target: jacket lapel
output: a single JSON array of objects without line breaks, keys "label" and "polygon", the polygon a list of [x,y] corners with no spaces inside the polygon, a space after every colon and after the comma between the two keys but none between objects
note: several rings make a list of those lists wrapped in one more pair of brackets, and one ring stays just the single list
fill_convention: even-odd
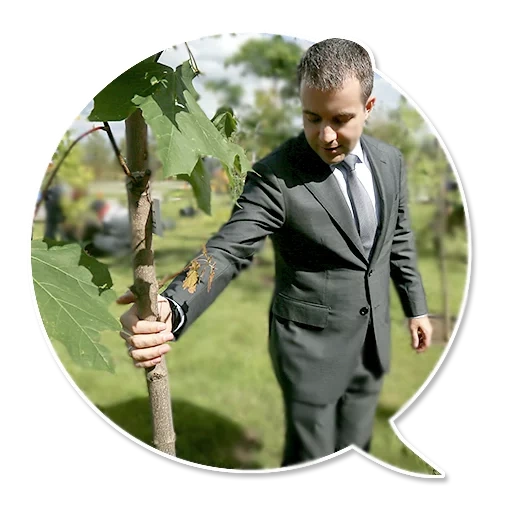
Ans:
[{"label": "jacket lapel", "polygon": [[[302,132],[298,139],[299,147],[299,164],[296,168],[299,172],[299,177],[304,185],[328,213],[360,259],[368,265],[368,260],[365,255],[363,247],[349,208],[336,180],[329,166],[322,161],[310,147]],[[380,253],[384,240],[382,234],[387,232],[391,209],[396,191],[389,167],[387,154],[379,148],[379,143],[364,135],[361,138],[361,144],[368,159],[379,199],[379,221],[374,248],[371,256],[371,260]]]},{"label": "jacket lapel", "polygon": [[343,195],[340,189],[336,179],[329,166],[320,159],[309,146],[303,134],[300,135],[299,141],[303,158],[300,158],[300,163],[297,167],[299,177],[304,185],[327,212],[341,231],[347,241],[352,247],[354,251],[363,262],[368,262],[364,254],[364,250],[349,208]]},{"label": "jacket lapel", "polygon": [[396,191],[394,183],[388,162],[387,154],[379,148],[378,141],[375,141],[364,135],[361,138],[361,144],[370,164],[370,168],[379,199],[379,211],[380,209],[379,222],[375,242],[371,258],[372,259],[378,256],[382,247],[384,240],[383,233],[386,233],[389,225],[390,213]]}]

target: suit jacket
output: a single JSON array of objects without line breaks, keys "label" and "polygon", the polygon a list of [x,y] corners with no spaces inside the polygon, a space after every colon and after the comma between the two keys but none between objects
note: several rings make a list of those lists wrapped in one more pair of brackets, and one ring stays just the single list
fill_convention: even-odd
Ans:
[{"label": "suit jacket", "polygon": [[275,371],[286,397],[311,403],[330,403],[342,395],[356,366],[368,329],[373,329],[381,367],[388,372],[390,360],[390,326],[389,305],[390,277],[395,284],[406,317],[427,314],[426,298],[417,266],[415,246],[408,213],[406,173],[401,153],[393,147],[363,134],[361,144],[369,160],[380,203],[380,219],[373,251],[368,262],[348,206],[329,166],[317,156],[302,134],[291,139],[253,166],[256,173],[249,173],[243,192],[229,220],[207,244],[207,250],[216,263],[215,277],[210,292],[204,281],[193,295],[182,288],[185,273],[175,279],[163,294],[181,304],[187,318],[186,329],[215,299],[233,278],[249,264],[267,236],[271,237],[275,254],[275,287],[270,310],[269,327],[270,353]]}]

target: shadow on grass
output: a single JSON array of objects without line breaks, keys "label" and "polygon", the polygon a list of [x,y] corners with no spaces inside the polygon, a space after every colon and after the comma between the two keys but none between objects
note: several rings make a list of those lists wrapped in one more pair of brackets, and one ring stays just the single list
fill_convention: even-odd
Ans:
[{"label": "shadow on grass", "polygon": [[[231,469],[262,469],[256,459],[263,446],[260,440],[229,419],[209,410],[182,400],[176,399],[172,402],[174,426],[176,434],[176,456],[181,459],[195,463],[212,467]],[[99,408],[107,417],[128,433],[147,444],[152,446],[152,430],[149,403],[146,398],[138,398],[110,406]]]},{"label": "shadow on grass", "polygon": [[389,421],[389,420],[399,409],[400,408],[390,407],[386,405],[380,404],[379,403],[376,413],[376,421]]}]

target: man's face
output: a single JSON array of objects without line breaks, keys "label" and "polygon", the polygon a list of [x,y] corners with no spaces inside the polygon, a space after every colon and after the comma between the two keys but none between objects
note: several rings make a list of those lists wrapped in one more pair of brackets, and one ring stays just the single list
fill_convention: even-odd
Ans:
[{"label": "man's face", "polygon": [[302,106],[304,131],[307,141],[311,147],[326,164],[336,164],[344,160],[345,156],[353,150],[363,131],[364,124],[375,102],[375,98],[371,96],[365,104],[362,100],[361,87],[359,81],[354,78],[346,81],[342,89],[323,91],[309,87],[302,82],[300,89],[300,98]]}]

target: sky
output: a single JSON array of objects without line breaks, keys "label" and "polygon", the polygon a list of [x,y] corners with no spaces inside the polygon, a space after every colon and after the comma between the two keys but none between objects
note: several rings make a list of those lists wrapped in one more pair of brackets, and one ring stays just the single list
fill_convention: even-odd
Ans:
[{"label": "sky", "polygon": [[[212,117],[220,105],[218,97],[210,91],[206,90],[204,85],[206,81],[227,78],[234,83],[239,83],[243,85],[246,91],[243,103],[251,103],[255,90],[264,88],[270,81],[252,76],[242,76],[240,66],[223,67],[225,59],[235,53],[241,45],[249,39],[260,38],[269,38],[273,35],[252,33],[231,35],[225,34],[216,37],[207,37],[187,42],[196,62],[201,74],[194,79],[194,86],[200,95],[199,104],[208,117]],[[393,86],[376,73],[374,86],[374,90],[377,100],[374,112],[377,116],[379,111],[383,111],[396,105],[401,95]],[[165,49],[160,57],[159,62],[175,68],[189,58],[185,43]],[[90,128],[101,124],[88,122],[87,118],[93,107],[93,99],[85,99],[86,107],[75,119],[70,126],[71,131],[77,136]],[[124,136],[124,122],[111,122],[111,127],[115,136],[118,140]],[[305,50],[313,43],[309,41],[282,36],[293,41]]]}]

